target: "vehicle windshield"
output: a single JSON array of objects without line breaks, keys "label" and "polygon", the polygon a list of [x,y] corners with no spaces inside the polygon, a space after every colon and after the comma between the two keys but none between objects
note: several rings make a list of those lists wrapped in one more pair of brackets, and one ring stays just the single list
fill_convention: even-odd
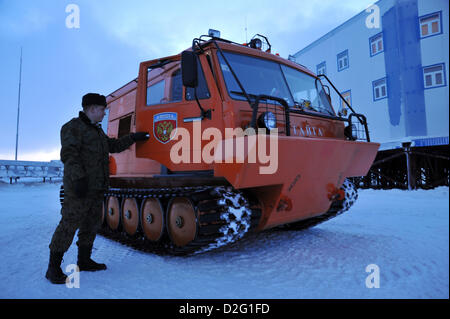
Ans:
[{"label": "vehicle windshield", "polygon": [[[248,95],[261,95],[261,94],[284,99],[291,108],[298,108],[306,111],[312,110],[329,115],[335,115],[327,96],[320,81],[316,78],[290,67],[271,61],[229,52],[223,52],[226,58]],[[244,100],[246,99],[220,52],[218,56],[222,72],[230,95],[233,99]],[[269,103],[277,103],[273,101]]]}]

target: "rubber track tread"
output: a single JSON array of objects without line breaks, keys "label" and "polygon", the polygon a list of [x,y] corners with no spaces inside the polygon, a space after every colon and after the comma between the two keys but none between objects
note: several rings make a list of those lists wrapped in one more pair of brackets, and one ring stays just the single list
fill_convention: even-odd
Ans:
[{"label": "rubber track tread", "polygon": [[[197,234],[195,239],[184,247],[177,247],[171,242],[167,232],[162,237],[159,242],[153,242],[145,238],[140,226],[137,234],[133,236],[129,236],[121,227],[116,231],[110,230],[105,221],[99,232],[101,235],[138,250],[154,253],[160,255],[177,255],[182,256],[214,249],[214,245],[218,242],[222,240],[225,235],[221,232],[231,232],[227,227],[230,221],[233,222],[231,217],[229,221],[223,220],[223,214],[227,212],[228,206],[238,208],[239,204],[246,203],[245,199],[241,193],[228,187],[188,187],[156,189],[120,189],[114,188],[109,190],[105,195],[105,199],[109,196],[117,196],[122,204],[123,198],[136,198],[139,204],[146,198],[159,198],[165,208],[170,198],[177,197],[187,197],[192,201],[197,212],[198,228]],[[261,209],[250,209],[247,202],[247,209],[251,212],[250,221],[246,227],[241,224],[236,228],[242,230],[247,227],[247,232],[253,230],[258,224],[261,214]],[[233,194],[237,196],[235,202],[231,198]],[[238,234],[237,239],[241,238],[243,235]],[[242,216],[248,214],[245,210]]]}]

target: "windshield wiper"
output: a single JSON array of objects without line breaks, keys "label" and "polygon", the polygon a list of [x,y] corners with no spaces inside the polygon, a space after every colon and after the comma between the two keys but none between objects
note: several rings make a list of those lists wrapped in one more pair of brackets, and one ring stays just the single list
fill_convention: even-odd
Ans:
[{"label": "windshield wiper", "polygon": [[316,111],[312,105],[312,104],[309,100],[305,100],[303,98],[301,102],[299,101],[294,100],[294,105],[297,106],[303,110],[306,110],[307,112],[308,108],[314,109],[312,110]]},{"label": "windshield wiper", "polygon": [[320,110],[326,111],[329,115],[335,116],[335,114],[334,114],[329,110],[326,108],[318,106],[317,108]]},{"label": "windshield wiper", "polygon": [[[244,96],[246,95],[242,92],[236,91],[230,91],[230,93],[238,95]],[[247,93],[247,96],[254,98],[256,98],[256,95],[249,93]]]},{"label": "windshield wiper", "polygon": [[[279,103],[280,105],[284,106],[282,102],[280,101],[286,101],[283,99],[275,96],[264,94],[258,94],[258,95],[250,93],[247,93],[247,96],[255,100],[259,97],[259,99],[266,100],[272,100]],[[245,96],[245,95],[243,92],[235,91],[230,91],[230,93],[238,95]]]},{"label": "windshield wiper", "polygon": [[302,110],[307,112],[307,111],[311,110],[317,112],[321,112],[316,108],[317,107],[312,105],[311,101],[302,99],[302,102],[301,102],[294,100],[295,105],[300,107],[301,109]]},{"label": "windshield wiper", "polygon": [[[327,111],[325,112],[332,116],[335,116],[335,114],[334,114],[327,109],[323,107],[318,106],[314,106],[311,104],[310,104],[307,106],[305,106],[304,102],[301,102],[294,100],[294,105],[299,107],[302,111],[304,111],[308,112],[309,109],[315,111],[315,112],[324,113],[319,111],[322,111],[320,110]],[[303,101],[308,101],[306,100],[305,100]]]},{"label": "windshield wiper", "polygon": [[297,107],[302,110],[305,110],[305,108],[303,104],[295,100],[294,101],[294,106]]}]

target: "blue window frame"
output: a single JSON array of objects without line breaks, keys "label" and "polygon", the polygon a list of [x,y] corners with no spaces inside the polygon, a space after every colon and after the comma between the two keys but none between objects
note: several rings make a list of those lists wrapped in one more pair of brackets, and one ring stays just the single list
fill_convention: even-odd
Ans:
[{"label": "blue window frame", "polygon": [[442,28],[442,11],[438,11],[440,12],[436,12],[419,17],[419,29],[420,37],[422,38],[426,38],[431,36],[438,35],[443,33]]},{"label": "blue window frame", "polygon": [[326,62],[324,61],[322,62],[317,65],[316,66],[316,73],[317,75],[322,74],[326,75]]},{"label": "blue window frame", "polygon": [[[349,105],[352,106],[352,103],[351,90],[346,90],[348,91],[341,92],[342,97],[346,100]],[[341,109],[346,108],[347,106],[344,101],[343,102],[341,98],[340,100],[340,105]]]},{"label": "blue window frame", "polygon": [[444,63],[439,63],[441,64],[436,64],[428,66],[424,66],[423,68],[424,88],[427,89],[441,87],[446,86],[445,65]]},{"label": "blue window frame", "polygon": [[343,51],[337,55],[337,67],[338,71],[341,71],[348,68],[349,66],[348,50],[344,50],[346,51]]},{"label": "blue window frame", "polygon": [[373,94],[373,101],[381,100],[382,99],[387,98],[388,94],[387,93],[387,81],[386,77],[379,79],[372,82]]},{"label": "blue window frame", "polygon": [[382,32],[379,33],[369,38],[369,48],[370,56],[374,56],[384,51],[383,34]]}]

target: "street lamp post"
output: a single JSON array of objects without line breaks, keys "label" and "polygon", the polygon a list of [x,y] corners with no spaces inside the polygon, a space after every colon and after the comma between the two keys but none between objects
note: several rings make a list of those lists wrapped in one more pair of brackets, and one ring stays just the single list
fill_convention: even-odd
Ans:
[{"label": "street lamp post", "polygon": [[17,162],[18,144],[19,124],[20,106],[20,102],[21,86],[21,82],[22,64],[22,46],[21,49],[20,62],[19,81],[18,100],[17,119],[16,137],[15,154],[15,159]]}]

